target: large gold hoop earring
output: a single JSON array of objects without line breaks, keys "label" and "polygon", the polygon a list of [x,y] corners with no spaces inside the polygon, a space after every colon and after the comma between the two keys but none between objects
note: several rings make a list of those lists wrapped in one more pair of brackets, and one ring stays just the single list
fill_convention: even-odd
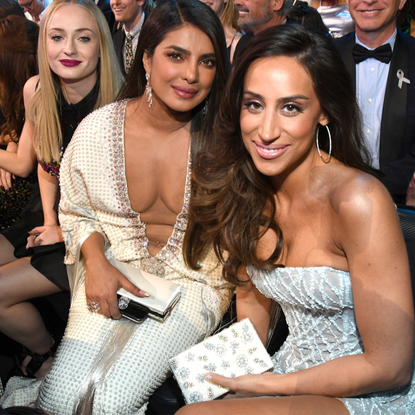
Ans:
[{"label": "large gold hoop earring", "polygon": [[325,126],[327,130],[329,141],[329,149],[328,156],[325,160],[323,157],[320,150],[319,143],[319,130],[321,125],[319,125],[318,129],[317,127],[316,138],[316,145],[318,152],[319,155],[323,161],[326,164],[330,162],[332,150],[332,140],[330,131],[328,125],[325,125]]}]

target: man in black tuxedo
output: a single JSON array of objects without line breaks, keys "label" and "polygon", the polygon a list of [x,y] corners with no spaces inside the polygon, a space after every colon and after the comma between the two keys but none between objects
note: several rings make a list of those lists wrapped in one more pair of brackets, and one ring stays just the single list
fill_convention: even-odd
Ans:
[{"label": "man in black tuxedo", "polygon": [[243,30],[247,32],[239,41],[235,49],[234,58],[235,59],[243,48],[254,35],[267,28],[285,23],[287,19],[287,15],[291,9],[294,0],[235,0],[235,5],[237,6],[239,13],[238,24]]},{"label": "man in black tuxedo", "polygon": [[137,47],[139,35],[147,14],[142,10],[146,0],[110,0],[111,7],[116,21],[122,24],[122,26],[113,36],[114,45],[124,76],[126,74],[132,65],[133,60],[135,56],[135,52]]},{"label": "man in black tuxedo", "polygon": [[405,203],[405,197],[409,183],[415,170],[415,38],[405,35],[396,28],[396,17],[398,10],[402,9],[407,0],[347,0],[349,11],[355,23],[356,31],[335,41],[343,60],[355,83],[357,98],[362,114],[365,140],[372,157],[372,166],[380,169],[385,176],[381,179],[390,192],[396,203]]}]

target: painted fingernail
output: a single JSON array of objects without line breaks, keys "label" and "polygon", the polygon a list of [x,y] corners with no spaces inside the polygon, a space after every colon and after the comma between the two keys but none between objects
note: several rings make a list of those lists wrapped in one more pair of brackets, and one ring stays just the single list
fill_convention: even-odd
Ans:
[{"label": "painted fingernail", "polygon": [[207,372],[204,376],[205,380],[209,381],[212,380],[212,375],[208,373]]},{"label": "painted fingernail", "polygon": [[146,292],[141,290],[141,292],[145,297],[149,297],[150,295],[150,294]]}]

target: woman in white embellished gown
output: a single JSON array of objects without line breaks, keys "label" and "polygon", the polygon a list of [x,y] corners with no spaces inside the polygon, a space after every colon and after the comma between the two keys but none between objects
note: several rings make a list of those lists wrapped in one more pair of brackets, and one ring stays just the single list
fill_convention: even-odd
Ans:
[{"label": "woman in white embellished gown", "polygon": [[180,414],[350,414],[410,415],[415,407],[413,375],[414,319],[408,260],[394,205],[386,189],[371,173],[364,160],[360,123],[351,81],[330,39],[308,32],[301,26],[280,26],[266,30],[255,36],[249,49],[234,67],[216,129],[223,140],[220,154],[212,154],[200,159],[195,175],[199,185],[198,197],[193,198],[188,228],[191,233],[186,258],[190,266],[195,266],[204,244],[214,241],[216,248],[228,250],[229,256],[222,259],[227,280],[238,284],[237,301],[238,318],[250,317],[262,337],[267,328],[269,301],[278,301],[284,312],[290,329],[285,345],[273,356],[274,373],[227,378],[208,373],[204,379],[236,391],[236,398],[189,405],[181,410]]},{"label": "woman in white embellished gown", "polygon": [[[212,251],[204,251],[198,272],[184,266],[181,248],[186,227],[189,199],[192,193],[191,160],[200,150],[209,150],[214,118],[227,75],[225,38],[220,21],[209,7],[196,0],[163,1],[149,16],[142,29],[135,59],[120,101],[94,112],[81,123],[65,153],[60,170],[61,186],[60,221],[67,250],[66,259],[72,294],[72,302],[67,329],[53,366],[41,385],[37,405],[51,414],[62,415],[83,414],[144,414],[150,394],[169,376],[168,359],[201,340],[214,329],[227,309],[233,293],[232,285],[222,279],[221,267]],[[112,258],[148,270],[182,286],[181,299],[164,323],[149,318],[140,325],[120,317],[116,293],[121,287],[139,296],[145,295],[108,262]]]}]

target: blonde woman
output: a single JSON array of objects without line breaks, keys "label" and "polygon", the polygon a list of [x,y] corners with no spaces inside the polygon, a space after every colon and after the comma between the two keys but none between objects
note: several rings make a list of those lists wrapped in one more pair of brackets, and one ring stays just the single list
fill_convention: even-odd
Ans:
[{"label": "blonde woman", "polygon": [[242,32],[237,22],[238,20],[238,12],[234,4],[234,0],[202,0],[205,4],[209,6],[217,15],[220,19],[224,29],[226,39],[228,62],[228,66],[231,70],[235,49],[242,35]]},{"label": "blonde woman", "polygon": [[122,82],[107,23],[95,4],[88,0],[56,0],[48,7],[40,28],[38,55],[39,63],[39,75],[29,79],[24,88],[26,119],[21,136],[17,153],[3,154],[2,167],[17,175],[15,169],[30,168],[38,158],[38,175],[42,201],[43,211],[32,212],[6,231],[0,238],[0,330],[7,335],[27,348],[27,355],[20,367],[23,376],[43,377],[52,365],[54,340],[47,331],[38,312],[27,300],[47,295],[69,288],[66,269],[63,263],[65,249],[57,215],[57,207],[59,200],[59,175],[60,161],[76,127],[83,118],[95,109],[113,101]]}]

